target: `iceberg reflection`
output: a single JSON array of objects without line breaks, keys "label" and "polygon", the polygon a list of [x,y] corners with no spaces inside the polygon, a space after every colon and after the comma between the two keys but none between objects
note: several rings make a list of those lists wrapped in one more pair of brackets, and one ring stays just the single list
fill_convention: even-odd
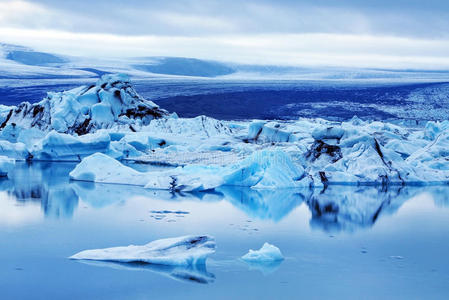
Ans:
[{"label": "iceberg reflection", "polygon": [[307,206],[311,213],[310,226],[315,229],[331,232],[345,231],[350,232],[360,229],[372,227],[381,216],[395,214],[402,205],[411,198],[424,193],[433,199],[434,206],[442,208],[449,207],[449,186],[406,187],[392,186],[386,188],[371,186],[340,186],[332,185],[324,190],[295,189],[257,190],[249,188],[229,187],[222,187],[212,192],[184,193],[174,193],[167,191],[145,189],[141,187],[74,181],[69,180],[68,174],[73,168],[75,164],[71,163],[18,163],[10,179],[0,179],[0,191],[10,199],[24,207],[29,203],[38,204],[46,217],[59,217],[68,218],[72,217],[81,201],[88,204],[93,208],[101,208],[116,204],[125,205],[130,198],[137,197],[174,202],[186,201],[207,202],[227,201],[253,219],[268,220],[279,222],[292,212],[303,203]]},{"label": "iceberg reflection", "polygon": [[368,228],[374,225],[378,218],[382,215],[395,213],[405,201],[409,200],[421,191],[419,188],[408,188],[393,186],[388,189],[372,186],[357,187],[347,186],[331,186],[323,192],[315,191],[306,201],[312,215],[310,222],[311,228],[318,228],[328,232],[346,231],[350,232],[362,228]]},{"label": "iceberg reflection", "polygon": [[108,261],[98,261],[80,260],[79,262],[94,266],[103,267],[107,267],[119,270],[144,271],[150,271],[170,278],[175,280],[193,283],[197,283],[206,284],[214,282],[215,278],[214,274],[207,271],[205,264],[185,266],[175,266],[140,263],[124,263]]},{"label": "iceberg reflection", "polygon": [[278,222],[286,216],[303,202],[306,196],[294,189],[264,190],[257,190],[249,188],[229,187],[223,187],[218,190],[224,194],[225,199],[232,203],[236,207],[243,211],[250,217],[264,220],[265,219],[269,219]]},{"label": "iceberg reflection", "polygon": [[29,202],[40,203],[41,209],[47,217],[61,217],[68,218],[72,216],[78,205],[78,196],[69,184],[69,180],[66,174],[73,168],[73,164],[61,163],[57,165],[43,162],[44,163],[18,163],[10,178],[0,182],[0,191],[4,191],[18,202],[25,204]]}]

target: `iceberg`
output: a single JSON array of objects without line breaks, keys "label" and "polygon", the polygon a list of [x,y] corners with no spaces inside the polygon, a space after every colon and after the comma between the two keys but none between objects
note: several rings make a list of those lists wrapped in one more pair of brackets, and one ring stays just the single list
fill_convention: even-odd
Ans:
[{"label": "iceberg", "polygon": [[141,246],[132,245],[124,247],[117,247],[82,251],[70,257],[70,259],[81,260],[110,261],[126,263],[138,262],[161,265],[204,265],[208,256],[215,252],[215,239],[204,234],[199,236],[184,236],[176,238],[172,238],[157,240]]},{"label": "iceberg", "polygon": [[[287,188],[326,188],[330,185],[440,185],[449,183],[449,121],[429,122],[423,127],[407,127],[405,122],[398,124],[376,121],[363,121],[357,117],[345,122],[328,121],[323,119],[304,119],[285,121],[266,121],[258,120],[234,122],[222,121],[204,116],[192,118],[180,118],[174,113],[170,114],[154,103],[139,96],[132,86],[127,75],[119,74],[108,74],[103,76],[94,84],[56,93],[50,93],[42,101],[32,104],[25,102],[13,107],[0,105],[0,154],[17,160],[52,161],[83,161],[71,173],[72,179],[108,183],[132,184],[153,189],[191,192],[212,190],[222,186],[236,186],[249,187],[256,190]],[[174,167],[151,172],[138,172],[123,165],[120,161],[169,166]],[[109,162],[115,169],[108,167]]]},{"label": "iceberg", "polygon": [[14,168],[15,164],[15,160],[7,157],[5,156],[0,156],[0,177],[4,177],[8,176],[8,173],[12,171]]},{"label": "iceberg", "polygon": [[147,125],[152,120],[169,114],[152,102],[141,97],[132,87],[128,76],[124,74],[105,74],[94,85],[85,86],[62,92],[49,92],[47,97],[37,103],[24,102],[6,112],[6,108],[2,107],[1,114],[6,116],[2,117],[3,121],[0,125],[0,129],[13,124],[25,128],[36,128],[46,132],[54,130],[60,133],[64,133],[81,135],[94,132],[103,128],[121,127],[132,131],[133,126]]},{"label": "iceberg", "polygon": [[190,165],[162,171],[139,172],[104,154],[97,153],[83,159],[70,174],[71,179],[76,180],[137,185],[145,186],[146,188],[188,192],[212,190],[220,186],[244,186],[256,189],[291,188],[303,186],[301,180],[304,174],[304,169],[300,166],[295,165],[287,154],[279,150],[265,151],[256,152],[243,160],[229,166]]},{"label": "iceberg", "polygon": [[0,153],[2,156],[6,156],[18,160],[26,160],[32,158],[32,156],[27,149],[25,144],[18,142],[20,143],[12,143],[6,140],[0,140]]},{"label": "iceberg", "polygon": [[125,184],[143,186],[147,183],[145,173],[139,172],[131,168],[124,165],[117,160],[105,154],[100,153],[96,153],[85,158],[71,171],[69,175],[72,180],[87,181],[102,183]]},{"label": "iceberg", "polygon": [[94,153],[101,152],[105,152],[109,150],[110,142],[110,136],[105,132],[100,132],[92,134],[88,134],[78,137],[54,131],[50,131],[39,143],[35,144],[31,152],[35,160],[52,161],[80,161],[82,157],[85,157]]},{"label": "iceberg", "polygon": [[258,250],[254,250],[250,249],[248,253],[241,257],[242,260],[253,263],[270,263],[276,261],[280,261],[284,259],[284,258],[279,248],[266,242],[265,242],[263,246]]}]

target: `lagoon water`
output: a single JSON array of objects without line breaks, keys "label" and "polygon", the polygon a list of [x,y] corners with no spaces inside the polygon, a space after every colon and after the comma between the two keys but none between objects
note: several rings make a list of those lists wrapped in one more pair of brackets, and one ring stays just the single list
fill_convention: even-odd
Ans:
[{"label": "lagoon water", "polygon": [[[174,194],[131,186],[70,182],[68,175],[75,165],[71,163],[22,163],[17,166],[12,178],[0,180],[0,299],[178,299],[182,297],[207,299],[447,299],[449,278],[449,187],[393,187],[386,189],[371,187],[330,187],[324,191],[284,190],[259,192],[245,189],[228,188],[209,194]],[[82,250],[134,244],[144,244],[156,239],[179,236],[187,234],[210,234],[216,238],[217,252],[208,259],[206,268],[176,268],[137,264],[102,263],[73,261],[66,258]],[[273,265],[250,265],[238,259],[250,249],[259,249],[266,241],[280,248],[286,260]]]}]

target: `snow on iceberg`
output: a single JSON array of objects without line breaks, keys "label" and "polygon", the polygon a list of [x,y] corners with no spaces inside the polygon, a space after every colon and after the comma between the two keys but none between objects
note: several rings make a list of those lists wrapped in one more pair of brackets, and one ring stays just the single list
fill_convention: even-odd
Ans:
[{"label": "snow on iceberg", "polygon": [[95,85],[85,86],[62,92],[49,92],[47,97],[37,103],[32,104],[24,102],[12,108],[6,114],[2,108],[3,121],[0,125],[0,129],[12,124],[25,128],[37,128],[44,131],[56,130],[57,132],[82,135],[102,128],[121,127],[129,129],[135,126],[147,125],[153,119],[168,115],[166,111],[160,108],[154,103],[141,97],[132,87],[128,76],[123,74],[106,74],[99,79]]},{"label": "snow on iceberg", "polygon": [[5,156],[0,156],[0,177],[4,177],[8,176],[8,173],[12,171],[14,168],[15,164],[15,160],[7,157]]},{"label": "snow on iceberg", "polygon": [[74,180],[85,181],[89,181],[103,183],[125,184],[143,186],[147,183],[147,179],[145,173],[139,172],[131,168],[124,165],[117,160],[103,153],[96,153],[83,159],[69,174],[70,178]]},{"label": "snow on iceberg", "polygon": [[83,260],[112,261],[126,263],[135,262],[163,265],[200,265],[205,264],[207,257],[215,252],[215,239],[209,236],[204,235],[200,236],[186,236],[157,240],[141,246],[132,245],[124,247],[117,247],[82,251],[70,257],[70,259]]},{"label": "snow on iceberg", "polygon": [[259,263],[270,263],[270,262],[283,260],[284,258],[279,248],[266,242],[259,250],[254,250],[250,249],[248,253],[241,257],[242,260],[254,263],[256,262]]}]

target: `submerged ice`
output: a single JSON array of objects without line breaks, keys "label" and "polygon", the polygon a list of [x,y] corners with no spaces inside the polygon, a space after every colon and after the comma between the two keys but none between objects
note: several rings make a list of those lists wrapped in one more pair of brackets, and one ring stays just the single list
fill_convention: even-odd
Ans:
[{"label": "submerged ice", "polygon": [[204,236],[187,236],[157,240],[141,246],[132,245],[123,247],[117,247],[82,251],[70,257],[70,259],[81,260],[110,261],[126,263],[138,262],[161,265],[204,265],[208,256],[215,252],[215,241],[213,237],[202,235]]}]

